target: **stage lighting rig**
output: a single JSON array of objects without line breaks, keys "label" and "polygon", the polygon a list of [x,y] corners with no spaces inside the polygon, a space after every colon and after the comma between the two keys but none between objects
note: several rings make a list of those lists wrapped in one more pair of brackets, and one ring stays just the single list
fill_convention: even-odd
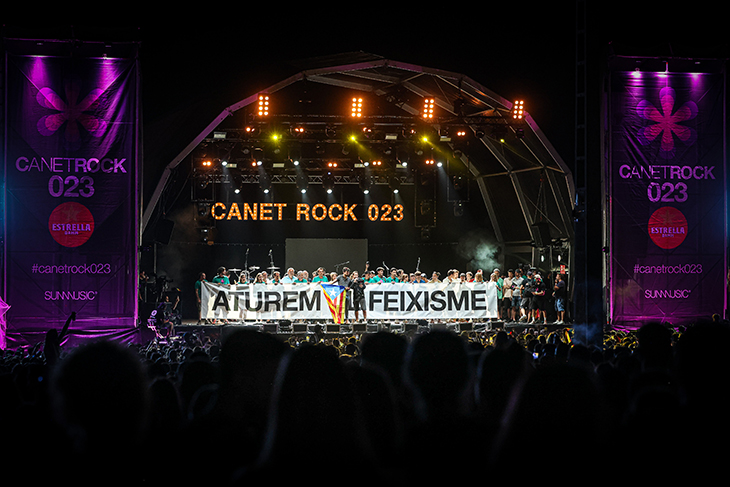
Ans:
[{"label": "stage lighting rig", "polygon": [[303,194],[307,192],[309,181],[307,174],[302,172],[297,175],[296,182],[297,187],[300,191]]},{"label": "stage lighting rig", "polygon": [[271,190],[272,184],[271,179],[268,174],[262,171],[259,176],[259,185],[264,194],[268,194]]},{"label": "stage lighting rig", "polygon": [[364,194],[368,194],[370,191],[372,184],[372,177],[368,175],[364,174],[362,174],[358,176],[358,181],[359,187],[362,191]]},{"label": "stage lighting rig", "polygon": [[269,116],[270,110],[270,102],[269,95],[264,94],[260,94],[258,99],[257,112],[258,117],[263,118]]},{"label": "stage lighting rig", "polygon": [[333,192],[335,183],[335,179],[331,172],[328,172],[322,176],[322,183],[324,188],[329,195]]},{"label": "stage lighting rig", "polygon": [[426,98],[423,103],[422,114],[423,119],[430,122],[434,120],[435,116],[435,98]]},{"label": "stage lighting rig", "polygon": [[514,120],[518,121],[523,119],[524,117],[524,101],[519,100],[514,102],[512,109],[512,116]]},{"label": "stage lighting rig", "polygon": [[362,97],[353,97],[351,105],[351,117],[357,119],[362,118],[363,114],[363,109],[364,103]]}]

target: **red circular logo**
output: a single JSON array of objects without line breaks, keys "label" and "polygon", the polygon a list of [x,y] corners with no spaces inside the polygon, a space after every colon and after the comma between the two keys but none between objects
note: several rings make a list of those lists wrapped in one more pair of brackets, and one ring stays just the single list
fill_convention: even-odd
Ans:
[{"label": "red circular logo", "polygon": [[657,210],[651,215],[648,225],[648,232],[653,242],[660,247],[664,249],[672,249],[677,247],[685,240],[688,230],[688,226],[687,221],[683,214],[677,209],[672,207],[662,207]]},{"label": "red circular logo", "polygon": [[52,212],[49,219],[49,231],[56,242],[66,247],[77,247],[86,243],[92,234],[94,229],[94,220],[92,214],[84,205],[74,202],[67,202],[56,207]]}]

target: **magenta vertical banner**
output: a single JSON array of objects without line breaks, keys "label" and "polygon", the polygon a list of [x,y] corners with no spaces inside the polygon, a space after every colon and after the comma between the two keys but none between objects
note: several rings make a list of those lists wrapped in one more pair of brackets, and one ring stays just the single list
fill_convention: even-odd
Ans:
[{"label": "magenta vertical banner", "polygon": [[5,175],[5,301],[10,305],[5,332],[6,345],[10,347],[37,342],[50,327],[60,330],[72,311],[77,315],[70,331],[75,336],[125,335],[136,327],[137,300],[138,178],[138,59],[119,59],[7,55],[6,59],[7,127]]},{"label": "magenta vertical banner", "polygon": [[610,315],[613,326],[633,328],[651,320],[674,324],[688,324],[716,313],[722,315],[726,304],[726,199],[724,97],[725,73],[645,72],[637,71],[616,71],[611,74],[609,110],[609,126],[610,278]]}]

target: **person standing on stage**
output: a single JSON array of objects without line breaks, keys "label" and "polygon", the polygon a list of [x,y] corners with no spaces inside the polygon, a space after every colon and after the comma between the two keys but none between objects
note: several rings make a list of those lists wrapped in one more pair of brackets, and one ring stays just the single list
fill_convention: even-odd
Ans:
[{"label": "person standing on stage", "polygon": [[528,271],[527,275],[523,275],[523,271],[519,270],[517,279],[520,283],[518,287],[515,288],[515,293],[518,298],[518,302],[520,317],[518,321],[521,322],[527,321],[531,295],[530,289],[531,285],[532,274]]},{"label": "person standing on stage", "polygon": [[308,283],[308,282],[305,276],[305,271],[298,271],[297,273],[297,277],[295,281],[294,282],[295,284],[299,284]]},{"label": "person standing on stage", "polygon": [[372,276],[369,282],[372,283],[383,283],[385,279],[384,274],[384,268],[382,267],[378,267],[377,270],[377,274],[374,276]]},{"label": "person standing on stage", "polygon": [[198,324],[201,324],[202,319],[201,314],[202,282],[207,282],[205,272],[200,272],[198,278],[198,279],[195,283],[194,287],[195,289],[197,309],[198,311]]},{"label": "person standing on stage", "polygon": [[284,284],[291,284],[295,282],[296,278],[295,269],[291,267],[287,269],[287,271],[286,275],[281,279],[281,283]]},{"label": "person standing on stage", "polygon": [[340,286],[344,287],[346,292],[345,309],[345,318],[346,322],[349,322],[349,310],[351,307],[351,302],[352,298],[351,293],[351,289],[353,284],[353,280],[351,276],[351,271],[348,267],[344,267],[342,275],[337,276],[335,283]]},{"label": "person standing on stage", "polygon": [[325,273],[324,268],[320,267],[316,270],[316,275],[312,278],[311,282],[313,283],[322,282],[328,282],[328,279]]},{"label": "person standing on stage", "polygon": [[502,310],[502,319],[505,321],[511,320],[514,321],[511,308],[513,288],[512,290],[512,282],[514,277],[514,273],[513,269],[509,269],[507,277],[503,281],[503,300],[501,304]]},{"label": "person standing on stage", "polygon": [[545,311],[544,300],[546,293],[545,285],[540,274],[536,273],[534,277],[534,281],[532,305],[532,320],[530,323],[538,322],[542,315],[543,325],[547,324]]},{"label": "person standing on stage", "polygon": [[566,293],[564,277],[560,272],[556,276],[556,282],[554,287],[554,291],[553,295],[555,300],[555,308],[557,315],[557,319],[556,324],[564,324],[565,310],[565,295]]},{"label": "person standing on stage", "polygon": [[[227,269],[222,266],[217,269],[217,275],[213,279],[213,283],[219,285],[230,286],[230,282],[229,278],[227,274]],[[221,305],[214,310],[214,322],[219,319],[220,314],[224,312]],[[220,322],[227,323],[227,319],[223,318]]]},{"label": "person standing on stage", "polygon": [[213,278],[213,283],[221,285],[230,285],[230,281],[228,276],[227,273],[227,269],[224,267],[219,267],[217,271],[217,275]]},{"label": "person standing on stage", "polygon": [[355,322],[359,322],[359,311],[362,310],[363,314],[363,319],[367,322],[367,314],[365,298],[365,291],[366,283],[364,279],[360,277],[357,271],[353,271],[352,276],[352,307],[355,313]]},{"label": "person standing on stage", "polygon": [[503,289],[504,283],[503,279],[501,275],[501,271],[496,267],[493,271],[497,278],[497,306],[498,316],[500,320],[504,320],[505,318],[502,313]]},{"label": "person standing on stage", "polygon": [[399,281],[397,269],[393,268],[392,268],[388,277],[387,276],[384,280],[385,283],[396,283]]}]

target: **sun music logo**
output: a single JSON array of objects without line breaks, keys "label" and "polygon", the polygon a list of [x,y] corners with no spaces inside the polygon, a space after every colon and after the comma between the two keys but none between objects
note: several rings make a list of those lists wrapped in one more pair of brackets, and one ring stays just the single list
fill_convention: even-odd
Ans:
[{"label": "sun music logo", "polygon": [[67,247],[77,247],[86,243],[91,236],[94,230],[94,220],[92,214],[84,205],[74,202],[66,202],[56,207],[52,212],[49,219],[49,231],[54,240],[61,245]]},{"label": "sun music logo", "polygon": [[649,219],[648,230],[650,236],[653,242],[661,248],[666,249],[672,249],[677,247],[685,240],[688,230],[688,226],[686,218],[678,209],[671,207],[662,207],[655,211]]}]

